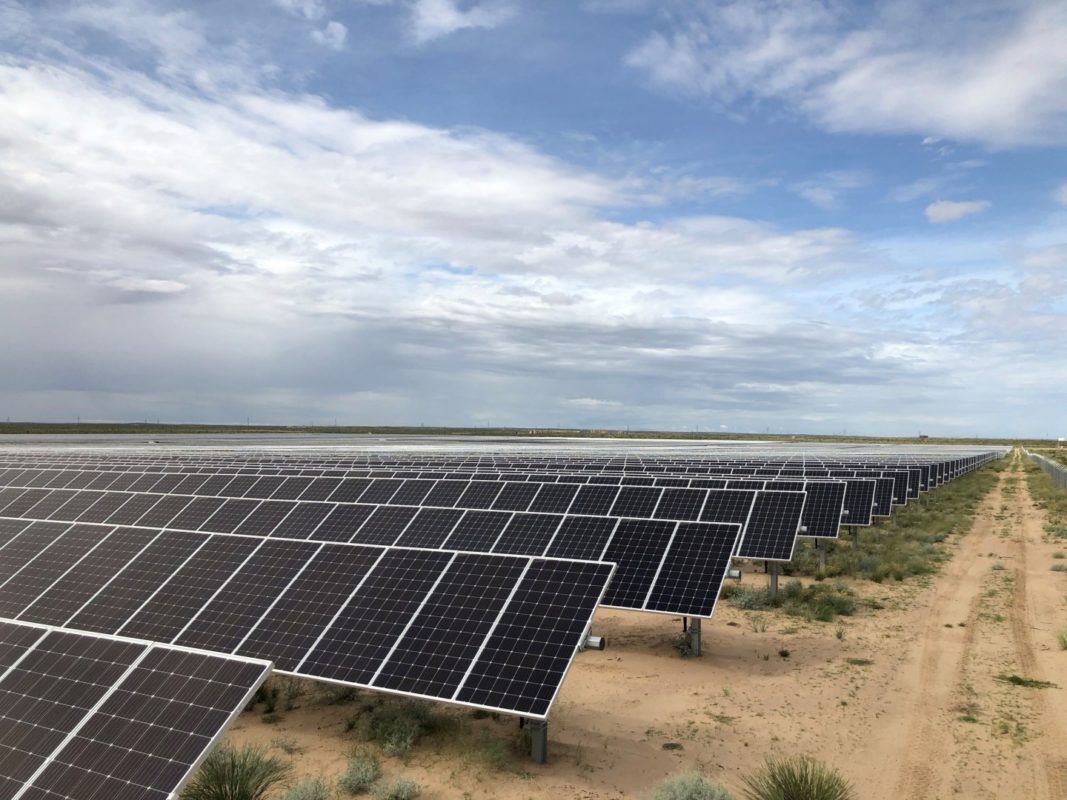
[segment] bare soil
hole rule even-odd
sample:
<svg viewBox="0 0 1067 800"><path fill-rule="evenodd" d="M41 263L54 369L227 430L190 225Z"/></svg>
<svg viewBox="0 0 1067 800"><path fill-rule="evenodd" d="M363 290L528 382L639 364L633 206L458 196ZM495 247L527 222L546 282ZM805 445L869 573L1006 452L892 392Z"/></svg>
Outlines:
<svg viewBox="0 0 1067 800"><path fill-rule="evenodd" d="M657 615L600 610L593 632L608 638L608 650L579 654L549 721L550 763L539 766L522 757L493 760L484 742L516 743L520 736L515 718L474 719L468 710L452 710L463 730L421 741L407 758L382 758L385 777L405 776L420 783L423 798L647 798L657 781L683 770L699 770L741 795L742 777L768 756L807 753L839 768L864 800L928 800L950 797L1032 800L1067 799L1067 653L1059 649L1055 633L1067 627L1067 573L1051 571L1053 553L1067 546L1043 540L1043 513L1032 504L1017 458L982 503L972 530L952 543L953 557L933 579L881 584L855 582L856 594L882 605L832 623L808 622L776 612L743 612L723 604L704 628L704 656L682 660L671 644L681 631L681 620ZM244 713L229 736L234 742L270 745L284 739L297 748L293 759L298 775L339 776L351 752L366 745L346 730L346 720L359 714L360 703L327 706L306 697L273 724L264 724L260 713ZM998 680L997 675L1013 675L1056 683L1056 688L1034 689ZM766 577L747 573L745 583L762 584Z"/></svg>

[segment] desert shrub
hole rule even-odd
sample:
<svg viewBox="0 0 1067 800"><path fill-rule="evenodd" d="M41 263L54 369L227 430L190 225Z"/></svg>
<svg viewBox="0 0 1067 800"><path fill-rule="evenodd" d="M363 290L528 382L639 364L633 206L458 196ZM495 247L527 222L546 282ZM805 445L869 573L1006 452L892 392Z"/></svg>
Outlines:
<svg viewBox="0 0 1067 800"><path fill-rule="evenodd" d="M671 645L678 653L683 658L688 658L692 656L694 652L691 638L686 632L672 639Z"/></svg>
<svg viewBox="0 0 1067 800"><path fill-rule="evenodd" d="M398 702L387 701L370 708L360 721L364 730L366 738L378 744L386 755L395 756L406 755L422 736L433 731L438 722L429 703L420 701L407 700Z"/></svg>
<svg viewBox="0 0 1067 800"><path fill-rule="evenodd" d="M1067 565L1063 564L1053 564L1050 569L1056 572L1067 572Z"/></svg>
<svg viewBox="0 0 1067 800"><path fill-rule="evenodd" d="M291 772L291 766L277 758L267 756L265 749L248 745L237 749L224 743L212 751L204 761L196 775L181 795L182 800L263 800L272 789L285 781Z"/></svg>
<svg viewBox="0 0 1067 800"><path fill-rule="evenodd" d="M732 591L724 594L732 605L739 609L746 610L754 610L770 608L773 604L768 588L744 587L731 587Z"/></svg>
<svg viewBox="0 0 1067 800"><path fill-rule="evenodd" d="M359 794L367 791L373 786L380 776L380 765L377 757L371 753L361 752L350 759L343 774L338 781L339 786L345 791L351 794Z"/></svg>
<svg viewBox="0 0 1067 800"><path fill-rule="evenodd" d="M374 790L373 796L375 800L413 800L419 796L420 788L417 783L408 779L401 778L391 782L384 782L378 785Z"/></svg>
<svg viewBox="0 0 1067 800"><path fill-rule="evenodd" d="M697 772L688 772L666 779L656 787L652 796L654 800L731 800L731 796L727 790L720 785L709 781Z"/></svg>
<svg viewBox="0 0 1067 800"><path fill-rule="evenodd" d="M838 616L848 616L855 613L856 604L852 591L842 582L829 583L825 582L805 587L800 581L792 580L780 587L777 597L772 597L768 588L743 588L735 589L727 595L728 601L740 609L751 610L779 607L787 614L812 620L831 621Z"/></svg>
<svg viewBox="0 0 1067 800"><path fill-rule="evenodd" d="M322 690L322 702L327 705L341 705L351 703L358 699L358 690L351 687L326 684Z"/></svg>
<svg viewBox="0 0 1067 800"><path fill-rule="evenodd" d="M332 793L332 786L325 778L321 777L303 779L289 787L283 796L282 800L330 800Z"/></svg>
<svg viewBox="0 0 1067 800"><path fill-rule="evenodd" d="M271 746L281 750L288 755L293 755L300 750L299 746L293 738L280 737L272 740L271 742Z"/></svg>
<svg viewBox="0 0 1067 800"><path fill-rule="evenodd" d="M1067 631L1062 631L1057 634L1057 638L1058 644L1061 650L1067 651Z"/></svg>
<svg viewBox="0 0 1067 800"><path fill-rule="evenodd" d="M760 769L744 778L748 800L854 800L856 796L852 787L836 770L808 756L795 756L781 759L768 759Z"/></svg>

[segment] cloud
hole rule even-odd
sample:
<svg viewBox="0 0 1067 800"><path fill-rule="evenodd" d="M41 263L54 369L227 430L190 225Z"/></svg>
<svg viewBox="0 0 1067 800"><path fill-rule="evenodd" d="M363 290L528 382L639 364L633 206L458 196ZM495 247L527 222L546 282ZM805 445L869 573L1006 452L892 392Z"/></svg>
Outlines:
<svg viewBox="0 0 1067 800"><path fill-rule="evenodd" d="M600 408L610 408L623 406L619 401L585 397L578 398L569 398L564 401L567 405L583 408L589 408L593 409Z"/></svg>
<svg viewBox="0 0 1067 800"><path fill-rule="evenodd" d="M1067 205L1067 182L1054 191L1053 195L1053 199L1060 204Z"/></svg>
<svg viewBox="0 0 1067 800"><path fill-rule="evenodd" d="M869 177L861 171L831 171L807 180L793 184L790 188L800 196L815 205L826 210L830 210L837 207L842 194L865 185L869 182Z"/></svg>
<svg viewBox="0 0 1067 800"><path fill-rule="evenodd" d="M308 21L318 23L327 18L327 11L323 0L273 0L276 6L295 16L301 17ZM347 36L347 27L336 20L327 20L321 28L312 29L309 35L312 41L329 49L338 51L343 49Z"/></svg>
<svg viewBox="0 0 1067 800"><path fill-rule="evenodd" d="M307 19L314 21L322 19L327 14L322 0L273 0L276 5L288 12L293 14L302 16Z"/></svg>
<svg viewBox="0 0 1067 800"><path fill-rule="evenodd" d="M347 37L347 30L345 26L337 21L330 20L323 29L312 31L311 38L318 43L334 50L342 50Z"/></svg>
<svg viewBox="0 0 1067 800"><path fill-rule="evenodd" d="M447 36L457 31L475 28L493 28L510 20L517 12L512 4L503 0L488 0L465 9L461 8L459 0L414 0L412 8L413 35L416 42L423 43Z"/></svg>
<svg viewBox="0 0 1067 800"><path fill-rule="evenodd" d="M828 131L920 135L928 145L945 138L999 147L1060 143L1067 134L1067 49L1061 45L1067 35L1067 6L1048 0L993 9L983 4L947 5L925 0L897 0L872 7L828 6L815 0L741 0L732 3L712 2L698 8L680 3L664 29L653 33L627 55L627 64L645 73L654 85L693 95L706 95L733 109L744 102L780 101Z"/></svg>
<svg viewBox="0 0 1067 800"><path fill-rule="evenodd" d="M983 201L937 201L927 206L924 212L929 223L940 224L955 221L971 215L982 213L990 208L990 202L982 200Z"/></svg>
<svg viewBox="0 0 1067 800"><path fill-rule="evenodd" d="M153 28L147 12L131 24L76 8L80 23L27 3L17 23L23 33L0 61L0 184L0 337L20 346L0 349L0 403L12 418L155 419L194 421L320 422L557 425L705 429L727 419L733 431L778 426L899 431L902 406L927 408L945 430L980 417L989 384L989 373L1024 381L1017 365L1036 365L1033 342L1059 340L1062 252L1052 247L1027 253L992 276L944 256L965 250L960 241L904 243L896 251L841 227L795 227L731 214L677 210L672 197L736 197L751 186L630 162L608 174L549 155L527 140L471 126L438 126L373 115L294 88L263 48L285 51L185 13ZM911 278L896 261L901 250L949 267L957 279ZM318 58L302 15L285 19L286 44ZM1058 392L1059 362L1029 373ZM950 240L948 227L929 239Z"/></svg>

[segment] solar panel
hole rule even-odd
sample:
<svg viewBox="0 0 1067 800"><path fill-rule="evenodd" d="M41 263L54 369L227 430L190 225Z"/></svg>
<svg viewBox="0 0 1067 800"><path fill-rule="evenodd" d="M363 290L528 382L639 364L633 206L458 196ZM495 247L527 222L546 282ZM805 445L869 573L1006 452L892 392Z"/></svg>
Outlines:
<svg viewBox="0 0 1067 800"><path fill-rule="evenodd" d="M775 480L766 482L766 489L787 490L804 489L808 495L803 509L802 522L805 529L802 535L813 538L837 538L842 520L847 485L841 481L832 481Z"/></svg>
<svg viewBox="0 0 1067 800"><path fill-rule="evenodd" d="M0 797L22 800L166 800L178 791L234 716L242 709L269 671L270 663L183 650L153 644L50 629L0 620Z"/></svg>
<svg viewBox="0 0 1067 800"><path fill-rule="evenodd" d="M756 497L738 552L740 558L787 561L791 559L801 521L806 494L802 492L762 491Z"/></svg>

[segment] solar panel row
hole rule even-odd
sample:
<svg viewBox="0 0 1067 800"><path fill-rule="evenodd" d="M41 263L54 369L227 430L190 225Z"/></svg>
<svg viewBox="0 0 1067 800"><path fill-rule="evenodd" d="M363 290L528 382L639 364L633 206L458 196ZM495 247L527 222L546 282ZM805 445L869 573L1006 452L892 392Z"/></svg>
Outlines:
<svg viewBox="0 0 1067 800"><path fill-rule="evenodd" d="M468 481L448 483L447 494L435 490L399 498L419 505L377 505L335 501L336 490L323 500L268 500L82 489L78 490L10 487L0 489L0 515L7 517L130 525L290 538L527 554L558 555L552 547L563 547L571 536L580 535L590 519L626 517L741 524L747 558L789 560L802 522L804 483L797 483L785 491L618 487ZM837 535L833 520L823 518L812 535ZM824 502L822 514L833 516L833 509ZM481 489L481 495L471 497L471 489ZM399 502L395 491L389 501Z"/></svg>
<svg viewBox="0 0 1067 800"><path fill-rule="evenodd" d="M610 563L273 539L84 524L0 521L0 601L6 618L274 660L277 670L536 716L545 716L614 570ZM409 628L440 628L450 640L464 641L472 648L462 673L448 678L415 670L419 662L404 662L428 646L412 637ZM482 677L495 674L506 663L525 665L506 694L487 688ZM523 632L552 631L551 648ZM472 602L482 616L476 628L469 628Z"/></svg>

